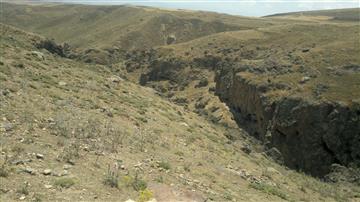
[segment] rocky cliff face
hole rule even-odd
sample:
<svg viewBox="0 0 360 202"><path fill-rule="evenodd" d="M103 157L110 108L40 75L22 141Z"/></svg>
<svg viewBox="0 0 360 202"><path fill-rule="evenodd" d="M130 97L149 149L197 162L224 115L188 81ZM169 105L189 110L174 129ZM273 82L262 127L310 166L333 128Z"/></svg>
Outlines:
<svg viewBox="0 0 360 202"><path fill-rule="evenodd" d="M274 100L270 100L266 95L267 88L261 85L252 83L252 81L245 78L239 73L234 73L233 69L225 68L217 72L216 79L216 93L229 106L235 117L237 122L248 130L250 134L263 141L272 154L277 154L276 158L291 168L304 171L316 176L323 176L330 172L330 168L332 164L338 164L347 165L360 163L360 116L360 105L357 103L348 104L322 101L310 101L300 97L292 96L288 96L280 97Z"/></svg>

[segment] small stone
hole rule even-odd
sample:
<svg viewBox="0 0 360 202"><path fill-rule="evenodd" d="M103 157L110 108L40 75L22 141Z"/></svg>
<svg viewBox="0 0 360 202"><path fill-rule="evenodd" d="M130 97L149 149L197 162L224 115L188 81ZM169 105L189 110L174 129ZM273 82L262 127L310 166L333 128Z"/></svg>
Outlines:
<svg viewBox="0 0 360 202"><path fill-rule="evenodd" d="M58 85L63 86L67 85L67 83L63 81L60 81L58 84Z"/></svg>
<svg viewBox="0 0 360 202"><path fill-rule="evenodd" d="M25 200L26 199L26 195L25 197L24 195L20 197L19 200Z"/></svg>
<svg viewBox="0 0 360 202"><path fill-rule="evenodd" d="M180 125L183 126L188 127L190 126L186 123L185 122L181 122Z"/></svg>
<svg viewBox="0 0 360 202"><path fill-rule="evenodd" d="M244 153L249 154L252 152L251 147L248 145L246 145L241 148L241 149Z"/></svg>
<svg viewBox="0 0 360 202"><path fill-rule="evenodd" d="M310 80L310 77L306 76L302 77L302 79L300 81L301 84L303 84Z"/></svg>
<svg viewBox="0 0 360 202"><path fill-rule="evenodd" d="M64 170L67 170L71 168L72 166L68 164L65 164L63 167Z"/></svg>
<svg viewBox="0 0 360 202"><path fill-rule="evenodd" d="M43 53L36 51L31 51L31 53L34 57L35 56L40 60L44 60L45 58Z"/></svg>
<svg viewBox="0 0 360 202"><path fill-rule="evenodd" d="M130 199L129 199L124 202L136 202L134 200Z"/></svg>
<svg viewBox="0 0 360 202"><path fill-rule="evenodd" d="M22 164L33 161L30 159L25 159L23 160L15 160L11 162L12 164L17 165Z"/></svg>
<svg viewBox="0 0 360 202"><path fill-rule="evenodd" d="M303 53L308 52L310 51L310 48L304 48L303 50L302 48L302 52L305 52Z"/></svg>
<svg viewBox="0 0 360 202"><path fill-rule="evenodd" d="M37 153L36 156L37 159L44 159L44 155L39 153Z"/></svg>
<svg viewBox="0 0 360 202"><path fill-rule="evenodd" d="M114 75L110 77L109 80L110 81L116 83L122 82L123 80L121 77Z"/></svg>
<svg viewBox="0 0 360 202"><path fill-rule="evenodd" d="M123 170L125 170L125 166L123 165L122 165L119 167Z"/></svg>
<svg viewBox="0 0 360 202"><path fill-rule="evenodd" d="M52 172L52 170L50 169L45 169L43 172L44 175L50 175Z"/></svg>
<svg viewBox="0 0 360 202"><path fill-rule="evenodd" d="M48 189L52 188L54 186L50 185L44 185L45 188Z"/></svg>
<svg viewBox="0 0 360 202"><path fill-rule="evenodd" d="M66 162L72 165L75 165L75 161L71 159Z"/></svg>
<svg viewBox="0 0 360 202"><path fill-rule="evenodd" d="M9 122L4 122L6 123L2 123L1 128L2 126L2 130L7 132L12 130L14 127L14 125L13 124Z"/></svg>
<svg viewBox="0 0 360 202"><path fill-rule="evenodd" d="M88 146L84 146L83 149L85 151L89 152L90 150Z"/></svg>
<svg viewBox="0 0 360 202"><path fill-rule="evenodd" d="M24 172L28 173L32 175L35 175L36 173L37 172L33 169L28 167L24 169Z"/></svg>
<svg viewBox="0 0 360 202"><path fill-rule="evenodd" d="M66 170L64 170L62 174L64 176L68 175L70 173Z"/></svg>

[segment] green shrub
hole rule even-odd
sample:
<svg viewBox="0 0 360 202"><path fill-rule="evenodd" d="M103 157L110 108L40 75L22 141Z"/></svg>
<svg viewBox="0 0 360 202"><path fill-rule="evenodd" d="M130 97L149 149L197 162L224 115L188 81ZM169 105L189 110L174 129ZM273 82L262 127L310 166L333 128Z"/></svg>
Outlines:
<svg viewBox="0 0 360 202"><path fill-rule="evenodd" d="M269 194L277 196L285 200L289 199L288 198L288 196L276 187L274 186L263 183L252 183L248 186L250 187L263 192L267 194Z"/></svg>
<svg viewBox="0 0 360 202"><path fill-rule="evenodd" d="M170 170L171 167L169 163L167 162L161 161L163 162L160 162L158 166L161 168L165 169L166 170Z"/></svg>
<svg viewBox="0 0 360 202"><path fill-rule="evenodd" d="M0 169L0 177L7 177L8 175L8 171L5 166L1 166Z"/></svg>
<svg viewBox="0 0 360 202"><path fill-rule="evenodd" d="M150 190L146 189L142 190L139 193L138 202L143 202L151 200L153 198L153 194Z"/></svg>
<svg viewBox="0 0 360 202"><path fill-rule="evenodd" d="M8 175L9 170L8 167L8 163L9 159L7 155L6 154L5 159L3 163L0 168L0 177L7 177Z"/></svg>
<svg viewBox="0 0 360 202"><path fill-rule="evenodd" d="M138 191L145 190L147 187L147 183L143 180L141 179L136 175L132 183L132 188L133 186L134 190Z"/></svg>
<svg viewBox="0 0 360 202"><path fill-rule="evenodd" d="M109 168L106 175L105 176L103 183L108 186L117 188L119 187L118 178L119 178L118 174L110 170L110 168Z"/></svg>
<svg viewBox="0 0 360 202"><path fill-rule="evenodd" d="M74 179L70 178L62 178L55 180L54 185L57 187L65 188L69 188L75 184L75 183Z"/></svg>
<svg viewBox="0 0 360 202"><path fill-rule="evenodd" d="M19 189L18 188L17 193L25 195L28 195L29 193L29 189L28 191L29 184L26 183L26 184Z"/></svg>

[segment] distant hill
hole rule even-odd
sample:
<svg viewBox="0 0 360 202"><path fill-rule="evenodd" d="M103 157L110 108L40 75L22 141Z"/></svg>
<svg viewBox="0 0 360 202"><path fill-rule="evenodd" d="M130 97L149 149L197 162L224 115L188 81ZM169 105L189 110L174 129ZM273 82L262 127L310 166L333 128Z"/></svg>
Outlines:
<svg viewBox="0 0 360 202"><path fill-rule="evenodd" d="M0 22L8 24L30 31L54 38L58 41L62 42L66 42L78 47L102 47L115 46L126 49L139 48L147 48L158 45L164 45L170 43L176 43L188 41L195 38L225 31L240 30L260 27L271 24L265 20L227 15L210 12L197 12L178 10L177 11L144 7L122 6L98 6L61 4L33 5L32 6L2 3L1 16Z"/></svg>
<svg viewBox="0 0 360 202"><path fill-rule="evenodd" d="M306 11L299 12L283 13L265 16L266 17L276 17L303 16L325 16L330 17L334 20L356 21L360 21L360 8L351 8L347 9L336 9L326 10Z"/></svg>

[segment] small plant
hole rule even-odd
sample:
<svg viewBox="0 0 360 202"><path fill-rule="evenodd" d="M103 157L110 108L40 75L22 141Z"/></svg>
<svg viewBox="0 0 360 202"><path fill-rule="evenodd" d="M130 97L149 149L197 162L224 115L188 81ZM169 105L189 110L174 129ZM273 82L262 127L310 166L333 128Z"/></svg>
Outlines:
<svg viewBox="0 0 360 202"><path fill-rule="evenodd" d="M288 196L280 190L277 187L273 186L263 183L252 183L248 186L250 187L263 192L267 194L269 194L277 196L285 200L289 199L288 198Z"/></svg>
<svg viewBox="0 0 360 202"><path fill-rule="evenodd" d="M186 163L183 168L184 168L184 171L189 172L190 172L191 168L190 170L191 164L190 163Z"/></svg>
<svg viewBox="0 0 360 202"><path fill-rule="evenodd" d="M164 179L163 176L157 176L159 177L155 178L155 181L159 183L164 183Z"/></svg>
<svg viewBox="0 0 360 202"><path fill-rule="evenodd" d="M105 125L105 134L111 142L110 141L111 148L111 152L117 152L117 150L118 146L123 144L123 141L126 136L126 133L121 131L117 128L115 128L116 124L114 124L111 122L107 122Z"/></svg>
<svg viewBox="0 0 360 202"><path fill-rule="evenodd" d="M65 188L69 188L75 184L75 183L74 179L70 178L62 178L55 180L54 184L56 187Z"/></svg>
<svg viewBox="0 0 360 202"><path fill-rule="evenodd" d="M68 163L73 164L75 159L79 157L80 150L80 146L78 142L76 141L74 142L69 144L68 146L64 147L62 152L60 156L59 155L60 160L64 161Z"/></svg>
<svg viewBox="0 0 360 202"><path fill-rule="evenodd" d="M153 192L152 192L148 189L143 189L145 190L141 190L139 193L138 202L143 202L151 200L153 197Z"/></svg>
<svg viewBox="0 0 360 202"><path fill-rule="evenodd" d="M118 180L119 176L117 171L113 170L112 171L109 164L107 174L106 173L105 178L103 182L104 184L109 186L112 187L118 188L119 187Z"/></svg>
<svg viewBox="0 0 360 202"><path fill-rule="evenodd" d="M126 175L122 177L122 181L125 185L126 186L131 186L134 180L132 176L128 175Z"/></svg>
<svg viewBox="0 0 360 202"><path fill-rule="evenodd" d="M181 151L177 151L176 150L175 155L181 156L184 156L184 153Z"/></svg>
<svg viewBox="0 0 360 202"><path fill-rule="evenodd" d="M232 193L226 192L225 192L223 196L224 198L225 199L229 201L231 201L233 198L231 194Z"/></svg>
<svg viewBox="0 0 360 202"><path fill-rule="evenodd" d="M33 200L31 201L36 202L40 202L43 200L41 199L42 197L43 196L37 193L35 193L34 196Z"/></svg>
<svg viewBox="0 0 360 202"><path fill-rule="evenodd" d="M52 131L53 134L58 136L69 137L73 129L72 129L70 121L71 119L70 115L61 113L61 114L56 115L55 120L56 121L52 124L51 124L49 128L53 130Z"/></svg>
<svg viewBox="0 0 360 202"><path fill-rule="evenodd" d="M158 166L161 168L165 169L166 170L170 170L171 167L169 163L167 162L161 161L163 162L160 162Z"/></svg>
<svg viewBox="0 0 360 202"><path fill-rule="evenodd" d="M7 169L8 161L8 157L6 154L5 159L3 163L0 168L0 177L7 177L8 175L8 167Z"/></svg>
<svg viewBox="0 0 360 202"><path fill-rule="evenodd" d="M27 183L25 183L24 186L22 186L19 190L18 188L17 193L25 195L28 195L29 193L29 184Z"/></svg>
<svg viewBox="0 0 360 202"><path fill-rule="evenodd" d="M136 174L134 179L132 183L132 188L133 186L134 190L138 191L145 190L147 187L147 183L143 180L139 178L137 174Z"/></svg>
<svg viewBox="0 0 360 202"><path fill-rule="evenodd" d="M16 144L16 145L12 147L11 151L15 153L14 156L16 157L20 155L24 150L24 147L22 145L18 144Z"/></svg>

